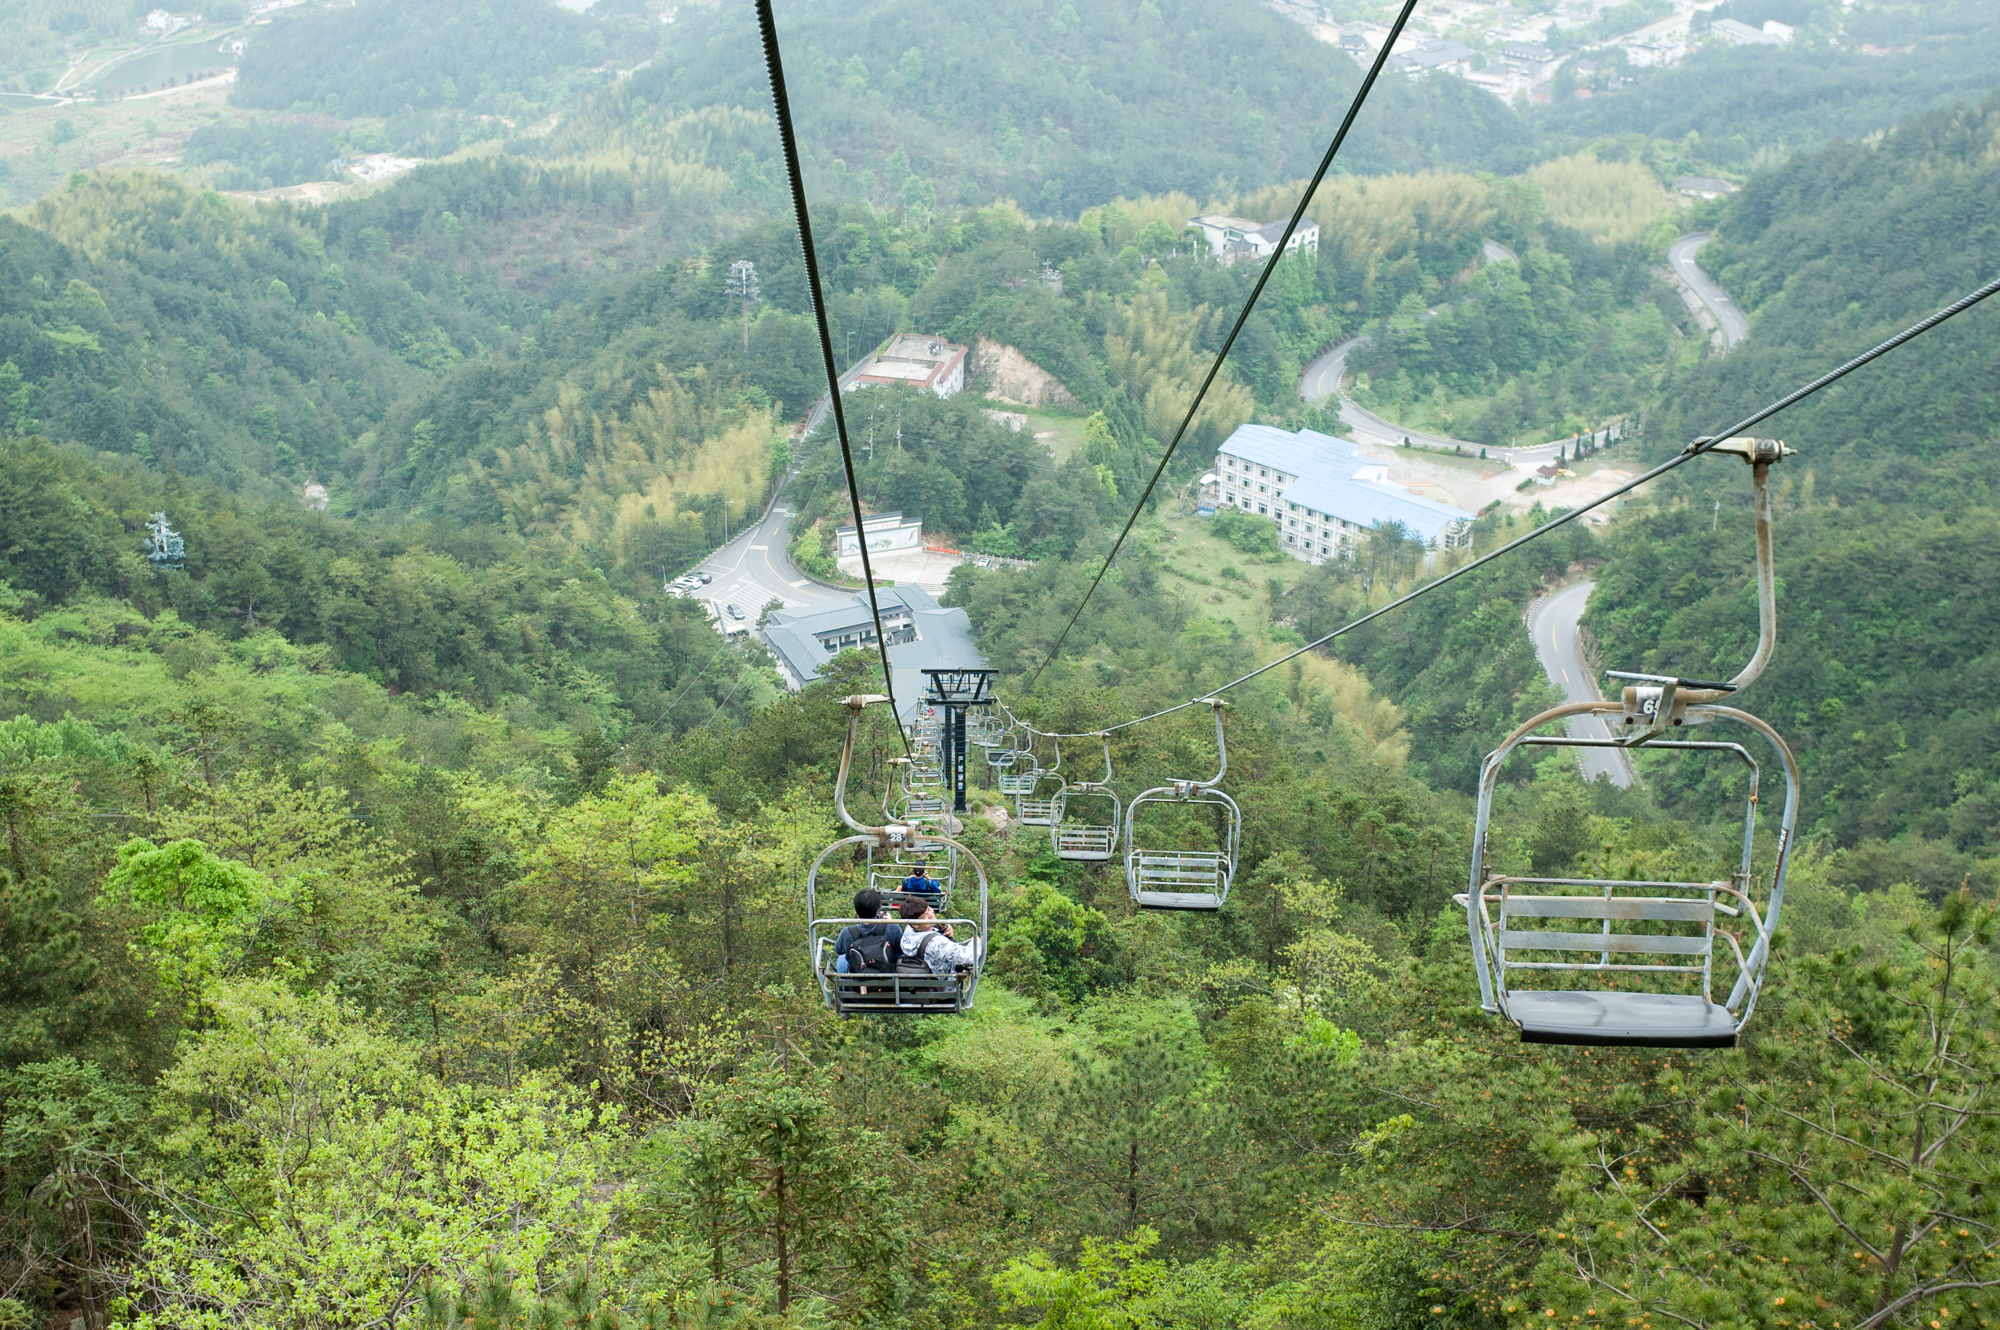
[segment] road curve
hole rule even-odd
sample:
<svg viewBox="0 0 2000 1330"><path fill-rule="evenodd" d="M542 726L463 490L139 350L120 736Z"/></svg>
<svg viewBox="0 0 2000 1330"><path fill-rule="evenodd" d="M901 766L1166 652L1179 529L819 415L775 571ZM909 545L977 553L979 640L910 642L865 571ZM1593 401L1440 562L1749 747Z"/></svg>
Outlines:
<svg viewBox="0 0 2000 1330"><path fill-rule="evenodd" d="M1566 586L1530 605L1526 623L1538 658L1552 684L1563 691L1566 702L1597 700L1600 696L1595 673L1584 660L1579 639L1579 625L1595 583L1586 581ZM1633 784L1634 771L1629 754L1622 750L1587 748L1577 750L1584 778L1590 781L1602 776L1620 789ZM1611 737L1610 725L1600 716L1572 717L1570 731L1573 737Z"/></svg>
<svg viewBox="0 0 2000 1330"><path fill-rule="evenodd" d="M702 599L711 602L719 625L753 628L764 605L775 598L789 608L801 608L844 598L854 593L837 590L813 581L794 565L788 555L790 510L781 490L762 519L703 560L696 568L714 579L695 593ZM730 619L726 608L734 603L746 616L741 620Z"/></svg>
<svg viewBox="0 0 2000 1330"><path fill-rule="evenodd" d="M1485 445L1424 432L1395 424L1360 406L1341 390L1348 355L1363 339L1359 334L1335 344L1305 367L1296 392L1301 401L1318 402L1337 396L1341 423L1356 441L1383 446L1400 446L1406 438L1416 447L1446 451L1462 450L1475 457ZM1566 440L1539 445L1493 450L1510 461L1544 461L1554 459Z"/></svg>
<svg viewBox="0 0 2000 1330"><path fill-rule="evenodd" d="M1722 338L1724 352L1732 349L1748 335L1747 318L1728 296L1695 262L1695 257L1713 236L1711 232L1698 232L1677 238L1667 252L1668 262L1676 277L1714 317Z"/></svg>

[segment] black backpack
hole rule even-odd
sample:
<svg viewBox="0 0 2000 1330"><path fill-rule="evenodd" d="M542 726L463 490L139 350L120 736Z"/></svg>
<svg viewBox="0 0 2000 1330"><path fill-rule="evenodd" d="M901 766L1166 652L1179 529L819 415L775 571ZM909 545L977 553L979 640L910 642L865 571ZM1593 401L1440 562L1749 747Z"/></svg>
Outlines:
<svg viewBox="0 0 2000 1330"><path fill-rule="evenodd" d="M875 972L884 974L898 968L895 944L886 925L878 925L866 929L851 941L848 951L849 973Z"/></svg>

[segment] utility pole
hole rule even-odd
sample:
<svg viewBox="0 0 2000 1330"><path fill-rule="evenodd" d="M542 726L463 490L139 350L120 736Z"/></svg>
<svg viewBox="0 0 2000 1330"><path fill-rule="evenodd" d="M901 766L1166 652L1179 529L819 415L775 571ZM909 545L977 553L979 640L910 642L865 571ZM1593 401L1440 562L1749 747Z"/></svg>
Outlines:
<svg viewBox="0 0 2000 1330"><path fill-rule="evenodd" d="M759 283L754 263L748 260L739 260L731 265L726 285L727 294L741 302L743 347L748 351L748 327L751 307L760 301Z"/></svg>

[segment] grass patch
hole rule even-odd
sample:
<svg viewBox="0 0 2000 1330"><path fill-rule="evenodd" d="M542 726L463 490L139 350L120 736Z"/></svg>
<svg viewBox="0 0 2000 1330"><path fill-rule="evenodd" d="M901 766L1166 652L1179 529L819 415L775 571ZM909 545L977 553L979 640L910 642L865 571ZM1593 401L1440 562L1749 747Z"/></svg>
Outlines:
<svg viewBox="0 0 2000 1330"><path fill-rule="evenodd" d="M1245 554L1214 534L1209 518L1165 511L1153 529L1165 557L1166 577L1203 615L1232 623L1252 641L1273 642L1269 618L1268 585L1274 580L1287 590L1313 571L1310 565L1283 552L1263 559Z"/></svg>
<svg viewBox="0 0 2000 1330"><path fill-rule="evenodd" d="M5 202L15 205L32 203L61 184L72 172L98 168L143 167L174 169L185 142L194 130L224 116L230 84L218 84L180 90L164 95L101 103L14 105L13 113L0 118L0 156L12 169ZM66 120L70 130L57 129Z"/></svg>
<svg viewBox="0 0 2000 1330"><path fill-rule="evenodd" d="M1049 447L1053 460L1060 466L1084 444L1086 415L1049 412L1045 409L1008 408L1020 411L1028 417L1028 431Z"/></svg>

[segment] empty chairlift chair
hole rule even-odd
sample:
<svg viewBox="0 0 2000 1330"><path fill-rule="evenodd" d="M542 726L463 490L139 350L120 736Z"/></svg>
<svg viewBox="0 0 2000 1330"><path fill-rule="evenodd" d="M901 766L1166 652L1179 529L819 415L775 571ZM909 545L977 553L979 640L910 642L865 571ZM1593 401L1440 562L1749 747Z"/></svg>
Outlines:
<svg viewBox="0 0 2000 1330"><path fill-rule="evenodd" d="M1078 781L1069 783L1055 796L1051 824L1052 849L1059 858L1070 861L1107 862L1115 853L1120 837L1121 805L1110 785L1111 763L1108 734L1099 734L1103 747L1104 777L1097 781Z"/></svg>
<svg viewBox="0 0 2000 1330"><path fill-rule="evenodd" d="M1032 742L1032 732L1026 732L1027 746L1014 748L1004 754L1009 760L1003 763L995 763L997 788L1002 795L1016 797L1023 795L1033 795L1041 772ZM998 749L988 760L1002 755Z"/></svg>
<svg viewBox="0 0 2000 1330"><path fill-rule="evenodd" d="M1131 897L1140 908L1215 911L1225 902L1239 858L1242 815L1234 800L1218 787L1228 768L1222 718L1223 702L1207 698L1214 715L1219 766L1215 776L1207 780L1175 780L1171 784L1145 790L1133 798L1125 813L1124 830L1126 876ZM1185 842L1196 838L1186 823L1205 824L1202 846L1185 846Z"/></svg>
<svg viewBox="0 0 2000 1330"><path fill-rule="evenodd" d="M867 706L888 700L878 694L848 697L849 722L835 789L836 808L843 822L855 833L831 843L814 859L805 879L808 957L826 1005L838 1014L949 1014L971 1008L983 968L989 915L988 882L982 866L970 849L942 832L893 822L878 826L862 825L851 816L844 802L860 716ZM837 970L836 941L842 929L852 924L895 921L866 921L849 914L847 899L833 899L870 882L876 864L902 859L917 844L937 847L932 853L949 853L955 878L960 860L971 867L978 891L972 912L936 921L952 925L958 940L979 943L973 963L948 974L897 972L842 974Z"/></svg>
<svg viewBox="0 0 2000 1330"><path fill-rule="evenodd" d="M1731 439L1713 449L1739 454L1754 467L1760 636L1756 653L1741 673L1727 683L1610 672L1627 683L1618 700L1570 703L1544 711L1516 728L1485 761L1478 790L1469 893L1454 898L1464 906L1484 1008L1515 1023L1524 1042L1634 1046L1701 1047L1733 1045L1755 1007L1780 909L1800 797L1797 765L1787 745L1766 722L1720 701L1756 678L1770 658L1777 634L1767 475L1769 466L1790 451L1774 440ZM1621 747L1724 758L1741 766L1746 793L1740 854L1729 874L1706 881L1523 876L1496 871L1489 861L1492 805L1500 771L1512 753L1524 746ZM1681 737L1690 726L1727 722L1755 732L1776 752L1785 788L1767 873L1755 864L1762 770L1748 748L1732 741L1698 741ZM1536 732L1574 716L1607 717L1612 738Z"/></svg>
<svg viewBox="0 0 2000 1330"><path fill-rule="evenodd" d="M1061 760L1059 740L1051 739L1054 754L1051 766L1036 770L1032 781L1025 790L1016 794L1016 813L1019 823L1028 826L1049 826L1052 822L1055 805L1065 784L1059 772Z"/></svg>
<svg viewBox="0 0 2000 1330"><path fill-rule="evenodd" d="M906 758L897 758L890 760L898 773L900 791L889 811L894 820L912 822L939 817L947 808L947 799L942 789L940 772Z"/></svg>

